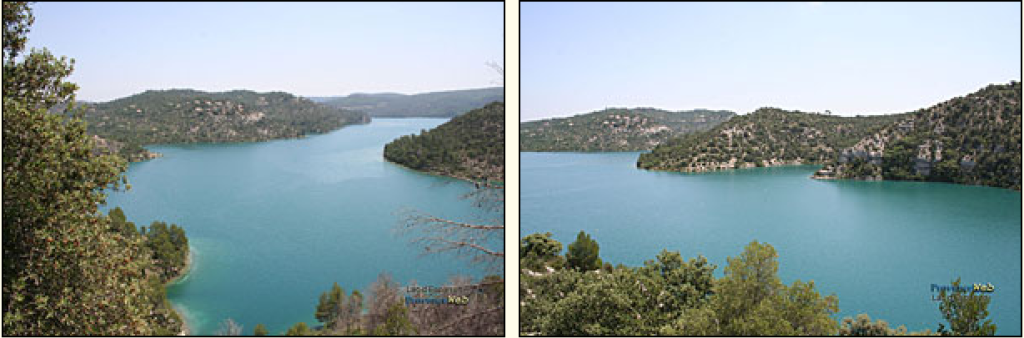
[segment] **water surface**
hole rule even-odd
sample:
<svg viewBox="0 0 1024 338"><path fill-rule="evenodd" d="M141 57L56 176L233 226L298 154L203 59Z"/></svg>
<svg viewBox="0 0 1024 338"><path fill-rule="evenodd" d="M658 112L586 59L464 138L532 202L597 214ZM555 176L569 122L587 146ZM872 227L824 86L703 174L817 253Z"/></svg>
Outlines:
<svg viewBox="0 0 1024 338"><path fill-rule="evenodd" d="M451 256L420 256L421 248L408 245L408 239L393 232L400 216L397 212L408 207L440 216L465 220L493 219L460 197L471 190L469 183L416 172L382 161L383 145L395 138L438 126L444 119L375 119L371 124L346 127L335 132L298 139L255 143L151 146L165 157L131 165L127 173L132 189L126 193L115 193L108 197L108 207L121 206L129 219L141 227L159 219L185 228L195 260L189 276L168 289L169 299L187 318L193 334L208 335L216 332L220 322L228 317L243 325L244 334L250 334L257 323L264 323L272 334L281 334L292 325L303 320L311 326L318 325L313 316L318 296L336 282L347 292L358 289L365 291L381 272L388 272L402 285L414 280L421 285L440 285L456 274L480 277L487 273Z"/></svg>
<svg viewBox="0 0 1024 338"><path fill-rule="evenodd" d="M521 153L520 235L549 232L566 246L584 229L600 244L600 256L608 262L639 266L663 249L678 251L686 258L702 255L718 266L715 274L720 277L727 257L737 257L745 245L755 240L772 244L779 254L779 273L784 283L814 280L819 291L838 295L840 317L864 313L913 330L936 329L942 319L930 288L931 284L947 285L958 276L966 283L991 283L996 287L989 310L1000 335L1021 335L1021 193L1005 189L937 183L895 182L821 181L809 179L817 166L762 168L698 174L653 172L635 169L638 153Z"/></svg>

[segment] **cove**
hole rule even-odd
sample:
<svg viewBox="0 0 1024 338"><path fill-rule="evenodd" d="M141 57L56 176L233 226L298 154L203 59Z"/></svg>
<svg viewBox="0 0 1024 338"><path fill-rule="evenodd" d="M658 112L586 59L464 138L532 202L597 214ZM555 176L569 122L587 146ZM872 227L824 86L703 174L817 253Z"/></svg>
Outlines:
<svg viewBox="0 0 1024 338"><path fill-rule="evenodd" d="M837 294L840 312L835 319L862 313L888 321L892 327L904 324L909 330L936 329L943 320L936 302L932 301L932 285L949 285L958 275L964 283L990 283L995 287L988 310L999 335L1021 335L1021 192L1003 189L938 183L904 182L820 181L809 178L818 166L758 168L698 174L643 171L634 167L639 153L521 153L520 236L547 232L567 246L582 229L599 243L602 260L638 267L664 249L680 252L685 259L703 255L716 266L715 275L720 278L728 257L737 257L752 240L770 243L779 254L779 275L784 283L813 280L821 294Z"/></svg>
<svg viewBox="0 0 1024 338"><path fill-rule="evenodd" d="M319 295L336 282L348 293L357 288L366 295L370 285L382 271L390 273L399 284L442 285L453 275L467 275L478 279L489 272L474 268L468 261L445 255L421 255L422 248L408 244L410 239L394 232L402 210L415 209L438 216L469 221L502 217L479 209L461 197L472 189L471 183L413 171L382 160L383 145L395 138L439 126L445 119L374 119L371 124L345 127L334 132L297 139L255 143L166 145L147 147L165 156L154 160L131 164L126 174L132 189L109 194L105 209L120 206L130 220L143 227L156 219L184 227L189 238L193 257L190 274L167 289L171 304L184 315L193 335L215 334L221 321L230 318L243 325L243 334L250 334L257 323L265 324L271 334L280 335L295 323L306 322L310 327L320 325L313 316Z"/></svg>

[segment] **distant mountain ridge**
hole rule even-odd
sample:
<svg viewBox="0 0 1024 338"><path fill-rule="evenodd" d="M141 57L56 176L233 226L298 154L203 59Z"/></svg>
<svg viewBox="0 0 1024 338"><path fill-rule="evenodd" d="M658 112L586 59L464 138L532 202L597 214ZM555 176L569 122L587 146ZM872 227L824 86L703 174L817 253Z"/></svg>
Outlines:
<svg viewBox="0 0 1024 338"><path fill-rule="evenodd" d="M843 150L839 157L816 173L813 177L821 179L902 180L931 181L993 186L1021 190L1021 82L1012 81L1008 84L991 85L965 96L954 98L931 107L910 113L897 122L862 139L854 145Z"/></svg>
<svg viewBox="0 0 1024 338"><path fill-rule="evenodd" d="M307 134L328 132L351 124L368 123L370 119L365 113L329 107L283 92L260 93L244 90L214 93L188 89L172 89L168 90L152 90L107 102L82 104L85 109L84 118L88 124L89 133L99 136L98 144L112 145L104 149L135 161L154 157L141 147L152 144L210 142L247 142L300 137Z"/></svg>
<svg viewBox="0 0 1024 338"><path fill-rule="evenodd" d="M520 123L520 143L521 151L637 151L651 149L675 136L709 129L733 117L735 113L729 111L700 109L685 111L670 111L652 108L609 108L604 110L568 117L525 122Z"/></svg>
<svg viewBox="0 0 1024 338"><path fill-rule="evenodd" d="M504 87L490 87L475 89L432 92L409 95L393 93L358 93L340 97L317 97L323 104L338 108L362 111L373 117L436 117L447 118L457 116L496 101L504 102Z"/></svg>

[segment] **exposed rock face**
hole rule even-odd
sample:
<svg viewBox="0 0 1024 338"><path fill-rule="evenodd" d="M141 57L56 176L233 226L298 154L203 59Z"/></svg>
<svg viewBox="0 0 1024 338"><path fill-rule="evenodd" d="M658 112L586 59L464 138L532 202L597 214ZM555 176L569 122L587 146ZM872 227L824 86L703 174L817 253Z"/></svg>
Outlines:
<svg viewBox="0 0 1024 338"><path fill-rule="evenodd" d="M995 186L1019 190L1021 185L1021 86L1018 81L1002 85L992 85L964 97L958 97L931 107L913 112L908 117L857 142L854 146L844 149L839 157L812 177L822 179L873 179L937 181Z"/></svg>
<svg viewBox="0 0 1024 338"><path fill-rule="evenodd" d="M123 143L111 140L105 139L96 135L93 135L94 146L93 151L94 154L115 154L120 155L130 162L138 162L157 158L162 156L162 154L142 149L141 151L127 152L121 151L126 147Z"/></svg>

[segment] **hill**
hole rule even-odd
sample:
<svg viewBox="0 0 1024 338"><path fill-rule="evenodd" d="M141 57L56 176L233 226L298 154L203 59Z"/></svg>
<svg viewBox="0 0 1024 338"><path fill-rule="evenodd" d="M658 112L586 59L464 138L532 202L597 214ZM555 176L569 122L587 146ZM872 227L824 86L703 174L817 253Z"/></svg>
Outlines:
<svg viewBox="0 0 1024 338"><path fill-rule="evenodd" d="M504 181L504 131L505 119L504 102L494 102L484 107L453 118L449 121L435 128L417 135L409 135L403 136L387 144L384 149L384 159L416 170L474 181L483 180Z"/></svg>
<svg viewBox="0 0 1024 338"><path fill-rule="evenodd" d="M667 142L640 156L637 165L640 169L693 172L739 168L794 164L821 163L835 159L841 150L854 144L864 137L891 124L905 115L895 115L859 117L844 117L783 110L775 108L762 108L750 114L735 117L709 130L672 139Z"/></svg>
<svg viewBox="0 0 1024 338"><path fill-rule="evenodd" d="M631 151L648 150L678 135L709 129L735 116L733 112L726 111L698 110L672 112L653 108L610 108L604 110L570 117L526 122L520 124L520 146L522 151Z"/></svg>
<svg viewBox="0 0 1024 338"><path fill-rule="evenodd" d="M332 98L317 98L327 105L338 108L363 111L373 117L453 117L484 106L495 101L504 101L504 87L499 87L435 92L409 95L390 93L366 94L362 93L352 94L348 96Z"/></svg>
<svg viewBox="0 0 1024 338"><path fill-rule="evenodd" d="M843 150L838 158L815 174L815 178L825 179L908 180L946 182L1021 189L1021 83L1015 81L1008 84L991 85L967 96L955 98L925 109L921 109L904 116L899 121L865 137L855 144Z"/></svg>
<svg viewBox="0 0 1024 338"><path fill-rule="evenodd" d="M139 160L153 157L141 147L152 144L210 142L246 142L301 137L307 134L328 132L350 124L369 122L369 117L363 113L332 108L282 92L259 93L244 90L214 93L183 89L153 90L108 102L85 104L84 118L88 123L88 132L103 139L100 147L133 160Z"/></svg>

